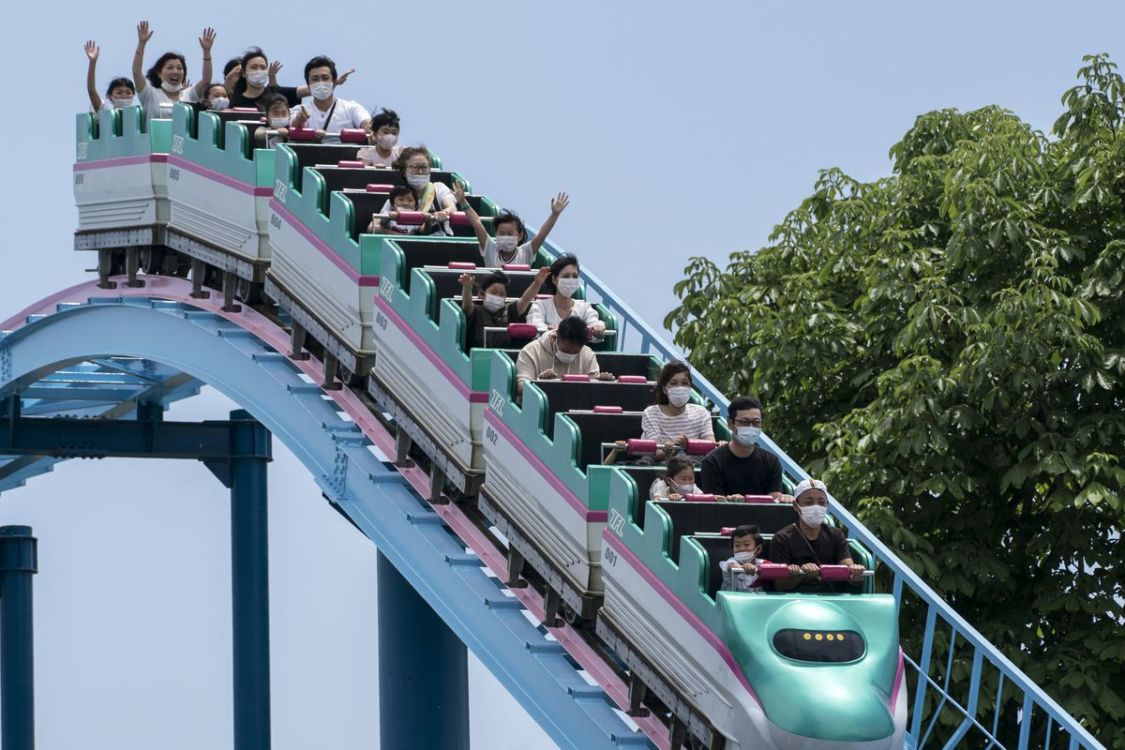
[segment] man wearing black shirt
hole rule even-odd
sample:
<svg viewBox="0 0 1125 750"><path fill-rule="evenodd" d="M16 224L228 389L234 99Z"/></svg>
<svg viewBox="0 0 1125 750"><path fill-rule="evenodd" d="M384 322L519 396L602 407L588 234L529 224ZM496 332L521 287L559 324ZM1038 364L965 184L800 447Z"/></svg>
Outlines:
<svg viewBox="0 0 1125 750"><path fill-rule="evenodd" d="M851 582L860 581L865 567L853 563L844 533L839 529L825 524L827 497L825 484L817 480L803 480L796 488L795 508L798 514L798 521L780 530L773 536L769 546L769 562L789 565L789 577L775 582L776 591L796 590L800 593L811 593L837 590L834 584L822 582L819 576L820 565L848 565L851 569Z"/></svg>
<svg viewBox="0 0 1125 750"><path fill-rule="evenodd" d="M723 446L719 446L706 456L701 464L701 487L704 493L722 496L771 495L775 500L792 499L782 494L782 475L780 463L775 455L757 446L762 424L761 404L752 397L740 396L731 401L728 408L728 424L735 439Z"/></svg>

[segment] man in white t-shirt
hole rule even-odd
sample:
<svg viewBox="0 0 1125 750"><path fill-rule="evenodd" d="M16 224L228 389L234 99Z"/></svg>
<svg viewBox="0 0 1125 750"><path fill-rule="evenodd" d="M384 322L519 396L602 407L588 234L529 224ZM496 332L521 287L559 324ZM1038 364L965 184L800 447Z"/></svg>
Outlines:
<svg viewBox="0 0 1125 750"><path fill-rule="evenodd" d="M338 78L334 60L325 56L316 56L305 65L305 78L311 92L311 98L295 110L290 121L293 128L303 128L337 134L344 128L368 128L371 118L370 113L358 102L335 97L334 90ZM322 143L340 143L339 135L329 135L322 138Z"/></svg>

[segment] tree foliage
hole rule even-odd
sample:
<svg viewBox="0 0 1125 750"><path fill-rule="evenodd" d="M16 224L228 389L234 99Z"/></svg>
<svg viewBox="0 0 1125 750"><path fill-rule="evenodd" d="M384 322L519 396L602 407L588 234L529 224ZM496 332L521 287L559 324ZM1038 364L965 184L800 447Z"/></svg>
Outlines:
<svg viewBox="0 0 1125 750"><path fill-rule="evenodd" d="M764 399L769 434L815 474L822 474L833 491L961 613L1110 747L1125 749L1125 616L1122 606L1125 419L1125 85L1107 56L1089 56L1062 100L1065 109L1049 137L997 106L972 111L940 110L922 116L891 150L892 176L870 183L857 182L836 168L821 172L814 193L783 219L760 252L734 252L725 271L706 259L693 257L676 289L682 303L665 321L705 375L729 393L753 392Z"/></svg>

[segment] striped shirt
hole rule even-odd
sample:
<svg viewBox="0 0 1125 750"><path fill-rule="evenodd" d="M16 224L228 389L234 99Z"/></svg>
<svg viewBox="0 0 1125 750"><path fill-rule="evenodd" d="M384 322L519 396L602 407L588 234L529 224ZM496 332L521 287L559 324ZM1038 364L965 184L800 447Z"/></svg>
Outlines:
<svg viewBox="0 0 1125 750"><path fill-rule="evenodd" d="M653 405L646 408L641 417L642 439L651 439L663 443L670 443L682 435L690 439L715 440L709 411L702 406L688 403L681 415L671 416L664 413L659 405Z"/></svg>

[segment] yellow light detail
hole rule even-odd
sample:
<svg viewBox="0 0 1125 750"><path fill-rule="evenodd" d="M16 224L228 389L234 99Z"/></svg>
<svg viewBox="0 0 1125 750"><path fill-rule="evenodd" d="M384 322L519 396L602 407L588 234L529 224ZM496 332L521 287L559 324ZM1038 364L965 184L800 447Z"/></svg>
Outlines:
<svg viewBox="0 0 1125 750"><path fill-rule="evenodd" d="M812 637L810 633L806 632L803 636L804 640L811 640Z"/></svg>
<svg viewBox="0 0 1125 750"><path fill-rule="evenodd" d="M836 638L835 637L834 635L830 633L831 634L827 634L827 640L832 641Z"/></svg>
<svg viewBox="0 0 1125 750"><path fill-rule="evenodd" d="M823 640L823 635L819 633L818 632L815 636L815 640L819 641Z"/></svg>
<svg viewBox="0 0 1125 750"><path fill-rule="evenodd" d="M837 634L837 639L842 641L843 639L844 641L844 634L840 633L841 634Z"/></svg>

